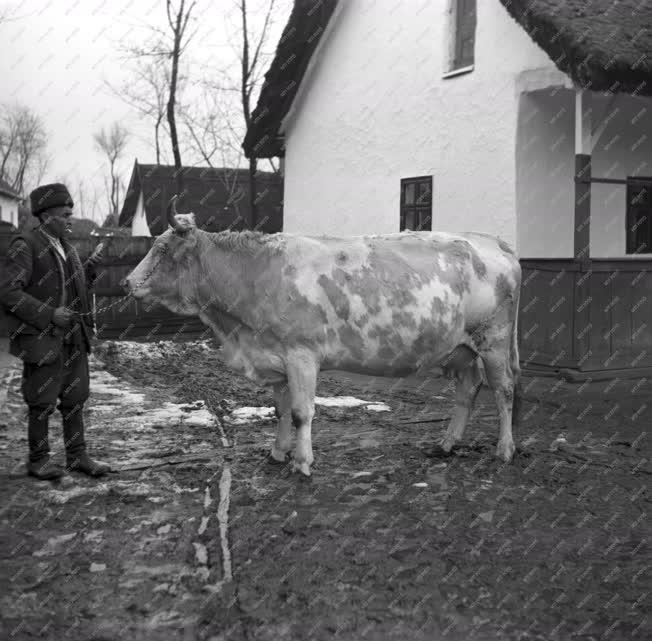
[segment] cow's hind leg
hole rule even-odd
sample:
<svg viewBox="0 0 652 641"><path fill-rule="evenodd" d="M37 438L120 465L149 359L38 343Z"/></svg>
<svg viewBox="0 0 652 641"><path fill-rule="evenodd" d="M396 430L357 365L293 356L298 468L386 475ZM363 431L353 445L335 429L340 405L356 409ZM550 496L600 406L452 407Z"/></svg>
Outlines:
<svg viewBox="0 0 652 641"><path fill-rule="evenodd" d="M479 365L477 359L473 363L461 370L455 371L456 385L456 403L453 414L448 426L447 430L441 442L441 447L444 452L449 453L454 445L462 438L465 429L476 398L482 384L482 377Z"/></svg>
<svg viewBox="0 0 652 641"><path fill-rule="evenodd" d="M289 453L292 447L292 435L291 401L289 390L287 383L281 383L273 386L275 401L275 409L278 422L275 441L270 452L270 462L285 463L287 454Z"/></svg>
<svg viewBox="0 0 652 641"><path fill-rule="evenodd" d="M512 434L512 416L514 397L514 382L510 358L509 345L494 347L480 354L483 360L488 384L494 391L500 422L500 433L495 455L508 463L511 459L515 449Z"/></svg>
<svg viewBox="0 0 652 641"><path fill-rule="evenodd" d="M290 356L286 365L291 411L291 420L297 432L297 439L293 459L293 470L299 472L306 477L310 476L310 467L314 461L311 438L311 427L314 414L314 402L318 371L318 367L314 357L309 351L299 351Z"/></svg>

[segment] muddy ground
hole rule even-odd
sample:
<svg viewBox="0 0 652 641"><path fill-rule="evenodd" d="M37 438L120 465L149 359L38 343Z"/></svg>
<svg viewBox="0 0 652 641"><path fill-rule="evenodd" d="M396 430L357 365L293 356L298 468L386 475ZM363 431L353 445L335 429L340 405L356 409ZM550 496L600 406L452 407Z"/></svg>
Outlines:
<svg viewBox="0 0 652 641"><path fill-rule="evenodd" d="M286 467L270 466L265 459L274 434L274 418L231 420L238 407L272 405L272 394L226 371L210 343L100 343L92 363L92 397L86 415L91 452L112 464L116 471L100 481L72 474L56 484L33 481L24 475L26 440L17 366L7 370L8 395L0 418L2 639L167 640L464 640L649 639L650 574L649 522L650 443L644 432L652 422L651 381L626 380L579 385L548 379L526 379L525 423L516 437L518 452L511 465L493 459L498 424L491 394L483 389L463 442L451 457L440 457L432 447L443 431L452 406L452 390L447 379L381 379L337 373L322 374L317 393L323 397L353 396L366 402L356 407L318 406L313 439L316 460L312 483L299 482ZM51 427L53 449L62 460L59 419ZM383 401L391 410L372 406Z"/></svg>

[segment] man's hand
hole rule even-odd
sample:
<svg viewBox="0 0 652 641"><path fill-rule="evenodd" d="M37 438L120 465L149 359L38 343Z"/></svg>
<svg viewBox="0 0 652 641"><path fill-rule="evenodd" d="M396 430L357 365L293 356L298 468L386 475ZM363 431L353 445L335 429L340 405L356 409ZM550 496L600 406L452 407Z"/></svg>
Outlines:
<svg viewBox="0 0 652 641"><path fill-rule="evenodd" d="M95 249L88 259L88 262L94 265L96 265L101 262L103 256L104 242L100 242Z"/></svg>
<svg viewBox="0 0 652 641"><path fill-rule="evenodd" d="M52 322L56 325L60 327L67 327L72 324L74 317L74 312L66 307L59 307L55 309L52 319Z"/></svg>

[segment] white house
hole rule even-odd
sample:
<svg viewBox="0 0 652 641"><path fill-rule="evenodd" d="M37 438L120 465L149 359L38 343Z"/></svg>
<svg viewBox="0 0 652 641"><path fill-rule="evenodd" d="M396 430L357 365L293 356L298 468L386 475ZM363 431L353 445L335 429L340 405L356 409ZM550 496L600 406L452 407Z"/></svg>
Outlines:
<svg viewBox="0 0 652 641"><path fill-rule="evenodd" d="M18 227L18 206L22 199L22 197L4 180L0 177L0 221L11 224L15 227Z"/></svg>
<svg viewBox="0 0 652 641"><path fill-rule="evenodd" d="M496 234L514 246L524 265L524 295L521 302L521 339L529 365L594 372L652 365L652 119L652 4L634 0L456 0L297 0L268 73L243 146L248 156L282 158L284 170L284 231L311 234L356 234L396 232L402 229L472 230ZM620 291L619 303L609 304Z"/></svg>

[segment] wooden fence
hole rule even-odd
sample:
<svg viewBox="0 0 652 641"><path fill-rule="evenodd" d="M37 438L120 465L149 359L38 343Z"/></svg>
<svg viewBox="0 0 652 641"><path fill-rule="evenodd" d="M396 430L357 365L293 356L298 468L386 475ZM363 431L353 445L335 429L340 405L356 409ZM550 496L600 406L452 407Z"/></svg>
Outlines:
<svg viewBox="0 0 652 641"><path fill-rule="evenodd" d="M103 264L98 267L98 277L95 285L93 299L96 310L96 322L98 338L128 339L137 338L155 339L159 337L167 339L176 336L187 338L211 334L197 317L180 316L172 313L160 305L151 306L127 297L119 282L143 259L156 239L147 237L112 237L102 239L105 243ZM83 262L92 252L100 240L96 237L70 238L77 250ZM0 234L0 262L3 263L13 234ZM6 336L6 320L2 311L0 321L0 335Z"/></svg>
<svg viewBox="0 0 652 641"><path fill-rule="evenodd" d="M571 370L591 376L603 375L608 372L615 376L638 375L648 377L652 369L652 260L639 256L619 259L592 259L584 264L573 259L522 259L523 278L519 316L519 339L521 360L528 366L537 366L552 370Z"/></svg>

